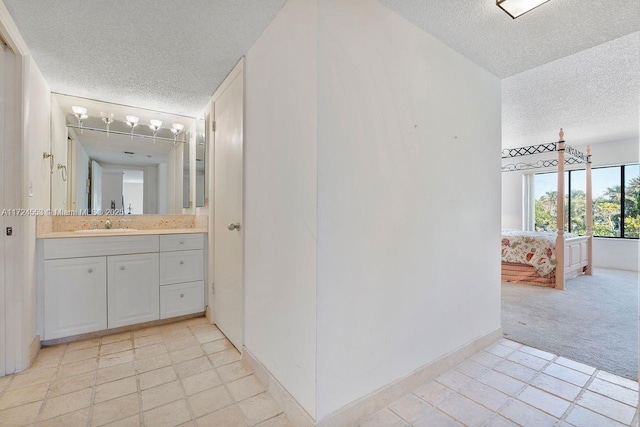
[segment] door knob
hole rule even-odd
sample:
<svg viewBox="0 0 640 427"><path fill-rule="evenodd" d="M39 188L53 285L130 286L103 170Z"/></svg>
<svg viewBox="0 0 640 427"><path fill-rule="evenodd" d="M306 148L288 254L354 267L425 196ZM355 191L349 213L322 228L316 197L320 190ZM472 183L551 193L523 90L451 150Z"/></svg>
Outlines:
<svg viewBox="0 0 640 427"><path fill-rule="evenodd" d="M228 226L228 230L232 231L235 230L240 230L241 227L240 223L230 223Z"/></svg>
<svg viewBox="0 0 640 427"><path fill-rule="evenodd" d="M125 266L121 266L120 269L121 270L125 270Z"/></svg>

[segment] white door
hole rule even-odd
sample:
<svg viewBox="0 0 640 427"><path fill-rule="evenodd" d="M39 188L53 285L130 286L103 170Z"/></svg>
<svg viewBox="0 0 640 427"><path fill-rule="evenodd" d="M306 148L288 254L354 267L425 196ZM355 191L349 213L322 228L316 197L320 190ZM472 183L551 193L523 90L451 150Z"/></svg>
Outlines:
<svg viewBox="0 0 640 427"><path fill-rule="evenodd" d="M159 300L160 296L159 273L159 253L154 253L133 255L109 256L107 261L108 289L108 328L112 328L151 321L159 319Z"/></svg>
<svg viewBox="0 0 640 427"><path fill-rule="evenodd" d="M5 352L6 354L5 339L6 312L5 310L5 217L0 214L0 377L6 375L5 366ZM6 129L5 122L5 74L6 70L5 51L4 44L0 40L0 168L5 169L5 160L4 156L5 148L5 137L4 130ZM5 182L4 177L0 177L0 212L6 208L4 190Z"/></svg>
<svg viewBox="0 0 640 427"><path fill-rule="evenodd" d="M238 65L213 96L213 112L216 129L214 134L214 288L212 310L214 322L233 344L236 348L241 349L243 342L243 251L242 238L243 158L243 83L242 64Z"/></svg>
<svg viewBox="0 0 640 427"><path fill-rule="evenodd" d="M102 210L102 168L97 162L92 160L91 163L91 209L95 212Z"/></svg>
<svg viewBox="0 0 640 427"><path fill-rule="evenodd" d="M51 260L45 260L44 313L45 340L49 340L107 329L107 280L106 257L89 257L82 258Z"/></svg>

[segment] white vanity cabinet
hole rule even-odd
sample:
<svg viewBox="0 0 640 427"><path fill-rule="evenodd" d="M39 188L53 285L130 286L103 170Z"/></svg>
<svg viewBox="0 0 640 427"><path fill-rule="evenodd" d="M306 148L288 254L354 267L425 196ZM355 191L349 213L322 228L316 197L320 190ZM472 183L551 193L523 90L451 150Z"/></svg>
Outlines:
<svg viewBox="0 0 640 427"><path fill-rule="evenodd" d="M159 260L158 253L110 256L107 260L108 318L108 327L113 328L155 320L159 319Z"/></svg>
<svg viewBox="0 0 640 427"><path fill-rule="evenodd" d="M45 339L53 339L107 329L107 284L106 257L80 258L49 260L45 262L44 272L46 279L44 294L45 303L44 326Z"/></svg>
<svg viewBox="0 0 640 427"><path fill-rule="evenodd" d="M43 247L44 263L44 337L45 341L200 312L205 311L204 276L204 234L170 234L166 235L148 235L44 239Z"/></svg>

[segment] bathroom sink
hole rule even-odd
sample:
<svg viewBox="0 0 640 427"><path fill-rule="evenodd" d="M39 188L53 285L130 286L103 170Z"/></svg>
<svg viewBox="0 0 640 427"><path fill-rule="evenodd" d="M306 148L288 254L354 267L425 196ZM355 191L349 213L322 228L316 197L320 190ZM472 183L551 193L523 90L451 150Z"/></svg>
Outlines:
<svg viewBox="0 0 640 427"><path fill-rule="evenodd" d="M120 233L135 232L139 230L131 228L124 229L126 228L114 228L110 229L100 229L80 230L76 230L75 233L85 233L106 234Z"/></svg>

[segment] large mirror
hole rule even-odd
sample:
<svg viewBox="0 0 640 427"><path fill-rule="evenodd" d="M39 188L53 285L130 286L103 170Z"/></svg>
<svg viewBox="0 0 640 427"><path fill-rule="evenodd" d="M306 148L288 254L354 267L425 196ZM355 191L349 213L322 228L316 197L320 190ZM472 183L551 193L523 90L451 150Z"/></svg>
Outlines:
<svg viewBox="0 0 640 427"><path fill-rule="evenodd" d="M196 193L195 198L197 207L201 207L205 206L206 190L206 164L208 152L207 150L208 144L208 129L206 125L209 121L209 114L201 116L197 121L196 126L195 164L195 189Z"/></svg>
<svg viewBox="0 0 640 427"><path fill-rule="evenodd" d="M196 167L191 163L190 147L196 144L196 138L191 139L197 128L195 118L175 115L59 94L52 94L52 138L50 163L52 175L51 184L51 208L55 211L72 211L82 214L179 214L192 206L192 174L196 174Z"/></svg>

